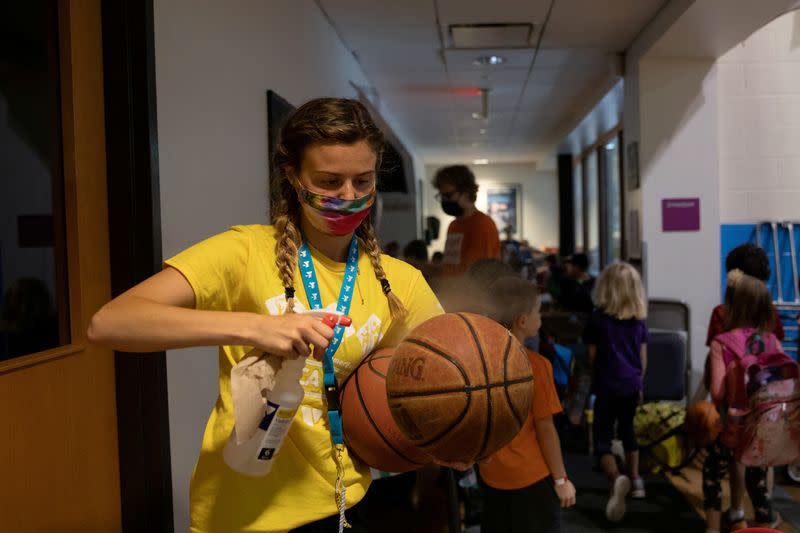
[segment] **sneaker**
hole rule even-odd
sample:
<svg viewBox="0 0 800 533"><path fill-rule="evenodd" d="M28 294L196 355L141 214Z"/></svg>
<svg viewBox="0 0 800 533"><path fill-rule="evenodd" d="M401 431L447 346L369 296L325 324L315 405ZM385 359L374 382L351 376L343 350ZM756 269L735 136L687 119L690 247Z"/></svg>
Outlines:
<svg viewBox="0 0 800 533"><path fill-rule="evenodd" d="M747 522L746 522L744 510L740 509L736 510L729 508L722 516L722 531L728 531L732 532L747 528Z"/></svg>
<svg viewBox="0 0 800 533"><path fill-rule="evenodd" d="M626 509L626 497L631 487L630 479L624 475L620 475L614 480L609 499L606 508L606 515L608 520L612 522L619 522L624 516Z"/></svg>
<svg viewBox="0 0 800 533"><path fill-rule="evenodd" d="M643 499L646 497L646 493L643 478L640 477L631 479L631 484L632 488L631 493L631 497L635 499Z"/></svg>

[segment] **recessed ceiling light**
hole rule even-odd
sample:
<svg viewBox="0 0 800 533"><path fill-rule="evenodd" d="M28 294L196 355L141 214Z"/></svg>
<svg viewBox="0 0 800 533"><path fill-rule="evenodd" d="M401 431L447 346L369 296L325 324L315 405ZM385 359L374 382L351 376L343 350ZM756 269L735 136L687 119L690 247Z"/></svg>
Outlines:
<svg viewBox="0 0 800 533"><path fill-rule="evenodd" d="M615 149L616 145L616 143L614 142L608 142L610 143L606 144L604 148L609 151Z"/></svg>
<svg viewBox="0 0 800 533"><path fill-rule="evenodd" d="M472 116L473 119L479 119L484 118L482 114L477 112L473 112L471 116Z"/></svg>
<svg viewBox="0 0 800 533"><path fill-rule="evenodd" d="M473 164L478 165L486 165L490 162L489 161L488 159L474 159L473 162Z"/></svg>
<svg viewBox="0 0 800 533"><path fill-rule="evenodd" d="M479 131L480 134L482 135L486 134L487 130L483 128L482 127Z"/></svg>
<svg viewBox="0 0 800 533"><path fill-rule="evenodd" d="M495 55L488 55L486 56L481 56L477 57L473 60L473 64L477 66L497 66L503 64L506 60L504 57Z"/></svg>

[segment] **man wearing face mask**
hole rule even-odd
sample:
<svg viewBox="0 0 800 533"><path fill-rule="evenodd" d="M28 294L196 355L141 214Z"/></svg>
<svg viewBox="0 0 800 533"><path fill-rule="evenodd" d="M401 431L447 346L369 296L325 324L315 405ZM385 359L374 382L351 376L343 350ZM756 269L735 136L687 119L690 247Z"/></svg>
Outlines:
<svg viewBox="0 0 800 533"><path fill-rule="evenodd" d="M445 213L456 218L448 227L443 263L444 271L450 274L459 274L465 272L470 265L481 259L500 258L500 244L498 230L493 220L487 215L478 210L475 205L478 188L474 174L466 165L453 165L439 169L433 179L433 185L438 191L437 197Z"/></svg>

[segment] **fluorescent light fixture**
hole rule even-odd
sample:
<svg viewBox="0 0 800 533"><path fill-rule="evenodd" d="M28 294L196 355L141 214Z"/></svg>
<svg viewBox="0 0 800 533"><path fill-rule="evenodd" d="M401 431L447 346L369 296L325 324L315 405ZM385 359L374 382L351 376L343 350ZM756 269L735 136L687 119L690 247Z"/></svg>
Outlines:
<svg viewBox="0 0 800 533"><path fill-rule="evenodd" d="M504 57L495 55L487 55L485 56L478 56L473 60L473 64L477 66L497 66L502 64L506 62L506 59Z"/></svg>
<svg viewBox="0 0 800 533"><path fill-rule="evenodd" d="M473 164L478 165L488 165L489 161L488 159L474 159L473 162Z"/></svg>

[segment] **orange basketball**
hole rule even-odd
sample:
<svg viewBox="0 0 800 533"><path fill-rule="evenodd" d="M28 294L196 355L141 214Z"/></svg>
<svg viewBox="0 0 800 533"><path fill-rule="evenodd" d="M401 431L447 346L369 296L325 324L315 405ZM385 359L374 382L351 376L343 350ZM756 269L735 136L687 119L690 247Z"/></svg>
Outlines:
<svg viewBox="0 0 800 533"><path fill-rule="evenodd" d="M343 384L340 399L344 437L350 452L363 462L372 467L387 472L405 472L416 469L431 462L431 458L411 443L398 428L390 413L386 393L386 373L393 353L393 349L383 349L372 353L365 359Z"/></svg>
<svg viewBox="0 0 800 533"><path fill-rule="evenodd" d="M721 429L721 422L719 413L713 403L703 400L690 405L687 409L685 419L685 426L691 445L697 449L703 448L717 439Z"/></svg>
<svg viewBox="0 0 800 533"><path fill-rule="evenodd" d="M507 329L487 317L466 313L448 313L419 324L396 349L389 368L386 381L390 409L394 419L410 441L428 453L438 462L446 464L472 463L487 457L509 442L519 431L528 415L533 395L533 380L530 362L522 346Z"/></svg>

